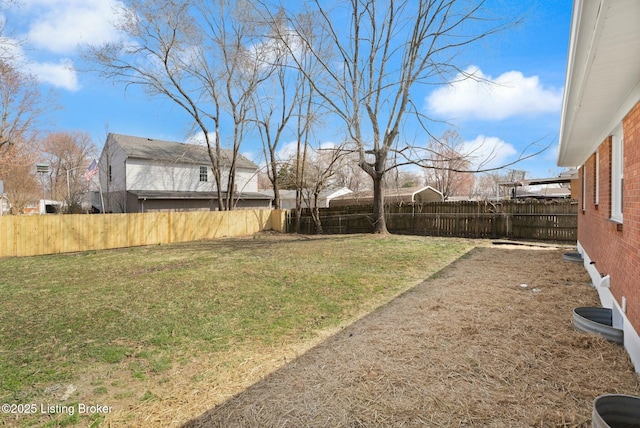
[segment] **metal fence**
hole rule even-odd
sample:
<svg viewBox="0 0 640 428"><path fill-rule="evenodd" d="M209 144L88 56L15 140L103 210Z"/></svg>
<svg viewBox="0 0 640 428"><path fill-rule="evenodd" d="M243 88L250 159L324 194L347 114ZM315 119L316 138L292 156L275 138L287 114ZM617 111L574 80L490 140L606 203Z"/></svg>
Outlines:
<svg viewBox="0 0 640 428"><path fill-rule="evenodd" d="M553 201L523 200L494 202L483 201L445 202L388 206L385 211L388 230L393 233L418 235L497 239L501 238L566 242L577 241L577 202L572 200ZM360 207L321 208L320 213L323 233L330 234L366 233L371 231L373 226L372 207ZM314 234L316 229L309 211L305 210L301 219L300 232L308 234ZM287 218L287 229L290 233L295 230L295 212L289 211Z"/></svg>

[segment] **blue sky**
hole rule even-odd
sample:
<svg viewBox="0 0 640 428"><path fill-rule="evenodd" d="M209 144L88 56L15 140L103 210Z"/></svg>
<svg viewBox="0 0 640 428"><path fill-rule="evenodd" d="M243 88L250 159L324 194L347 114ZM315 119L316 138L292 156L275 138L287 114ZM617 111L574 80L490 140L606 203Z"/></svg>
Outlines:
<svg viewBox="0 0 640 428"><path fill-rule="evenodd" d="M553 145L545 154L514 167L527 171L527 177L547 176L561 170L555 165L572 5L570 0L523 1L515 0L488 0L488 6L494 16L523 15L523 24L482 42L465 52L463 58L471 71L500 84L487 87L468 81L455 85L429 88L422 98L424 112L453 126L469 148L482 141L485 148L496 147L500 155L496 162L510 162L527 144L540 139ZM83 131L89 133L100 149L108 132L179 141L186 141L190 124L186 116L166 100L148 98L137 89L124 89L81 71L84 66L78 54L78 43L99 43L115 39L117 35L111 26L114 16L111 9L119 4L117 0L18 0L18 4L4 11L7 35L27 41L20 51L24 66L39 78L43 89L54 89L62 109L49 114L48 129L59 131ZM259 142L248 141L241 150L261 164ZM437 134L445 130L435 125L432 131ZM324 135L329 142L332 135Z"/></svg>

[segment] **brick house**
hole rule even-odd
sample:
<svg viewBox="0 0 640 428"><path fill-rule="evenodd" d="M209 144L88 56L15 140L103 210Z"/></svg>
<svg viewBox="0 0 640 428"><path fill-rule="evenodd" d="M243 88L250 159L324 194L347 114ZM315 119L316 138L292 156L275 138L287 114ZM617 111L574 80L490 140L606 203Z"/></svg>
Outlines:
<svg viewBox="0 0 640 428"><path fill-rule="evenodd" d="M640 371L640 223L640 24L640 2L636 0L574 0L558 159L559 166L579 166L579 179L578 250L583 256L585 266L598 292L602 306L612 309L614 327L623 329L625 346L637 371Z"/></svg>

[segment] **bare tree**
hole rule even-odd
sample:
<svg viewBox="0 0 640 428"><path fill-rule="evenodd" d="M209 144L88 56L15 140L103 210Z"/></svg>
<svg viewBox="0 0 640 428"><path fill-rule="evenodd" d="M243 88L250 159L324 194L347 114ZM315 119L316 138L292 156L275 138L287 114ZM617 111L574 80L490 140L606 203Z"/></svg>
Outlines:
<svg viewBox="0 0 640 428"><path fill-rule="evenodd" d="M216 184L219 209L232 209L234 205L236 165L241 143L244 139L254 92L258 86L271 72L271 67L265 67L261 55L259 34L264 33L257 28L258 20L251 16L253 9L247 1L208 0L131 0L128 7L123 8L119 28L126 38L119 42L85 48L85 57L98 67L96 71L107 78L128 86L140 86L151 96L165 97L182 109L205 139ZM223 156L222 145L227 144L233 148L230 157Z"/></svg>
<svg viewBox="0 0 640 428"><path fill-rule="evenodd" d="M3 181L7 199L10 205L10 212L13 214L22 214L27 204L42 198L42 190L41 183L37 180L35 164L38 151L33 149L33 147L21 144L13 144L5 150L4 158L0 160L0 177Z"/></svg>
<svg viewBox="0 0 640 428"><path fill-rule="evenodd" d="M306 76L303 80L303 93L306 93L305 102L298 103L298 110L296 132L296 139L297 143L295 159L294 178L294 186L296 190L296 206L295 210L296 214L296 233L300 232L301 219L304 200L304 196L307 186L306 178L310 147L310 142L312 134L312 122L308 119L314 116L315 110L314 101L314 90Z"/></svg>
<svg viewBox="0 0 640 428"><path fill-rule="evenodd" d="M462 144L461 139L457 132L448 129L439 139L431 138L428 145L430 167L425 170L425 178L427 183L441 192L446 200L451 196L469 195L472 191L474 180L474 175L470 172L464 172L472 170L471 163L473 154L466 151Z"/></svg>
<svg viewBox="0 0 640 428"><path fill-rule="evenodd" d="M323 105L322 100L316 93L307 76L317 74L319 65L315 57L308 49L305 40L314 40L318 38L315 22L312 14L302 13L298 15L299 30L305 32L305 39L300 38L298 33L288 28L286 14L282 8L274 17L267 14L266 22L270 28L269 43L272 52L268 55L274 59L275 70L274 75L278 83L275 95L279 104L278 108L260 112L256 115L265 149L265 156L269 165L268 171L271 180L277 208L279 203L279 189L283 184L296 190L296 227L298 233L304 198L309 190L305 181L310 140L315 126L319 124ZM291 131L294 135L296 146L294 161L282 164L283 159L278 159L276 150L288 123L291 123ZM270 122L263 118L272 118L274 110L279 113L275 132L269 133L267 128ZM266 98L262 97L259 102L264 105ZM287 183L280 183L283 179Z"/></svg>
<svg viewBox="0 0 640 428"><path fill-rule="evenodd" d="M270 182L270 186L274 193L274 205L276 209L280 209L281 170L282 164L278 156L278 149L282 140L286 134L289 122L294 118L298 110L297 105L301 100L302 81L297 70L287 65L289 58L289 53L280 40L287 35L281 33L279 25L275 25L276 31L272 31L262 45L263 55L263 62L265 67L272 67L272 72L264 84L254 92L253 97L254 116L262 143L264 156L267 163L266 174ZM278 15L283 16L281 11Z"/></svg>
<svg viewBox="0 0 640 428"><path fill-rule="evenodd" d="M330 40L332 56L325 56L327 46L318 47L313 41L305 37L305 31L294 16L289 21L289 26L303 39L322 67L321 73L307 75L314 89L347 127L350 138L357 147L360 167L372 178L374 194L374 233L387 233L384 212L383 180L386 173L399 165L388 162L390 152L395 151L405 159L420 163L410 156L407 140L399 141L399 135L409 116L426 127L426 118L422 117L413 98L416 87L425 84L443 84L448 76L459 74L467 78L471 78L456 61L461 49L504 29L513 24L509 22L485 21L481 11L484 1L468 2L461 0L392 0L383 4L374 0L347 0L332 9L315 0L316 23L323 28L325 37L319 40Z"/></svg>
<svg viewBox="0 0 640 428"><path fill-rule="evenodd" d="M40 149L38 138L38 131L48 109L55 109L56 105L50 95L43 95L39 89L37 80L32 76L21 71L8 60L0 58L0 180L4 180L4 185L13 213L21 213L27 203L38 198L37 188L38 184L35 178L35 171L36 155Z"/></svg>
<svg viewBox="0 0 640 428"><path fill-rule="evenodd" d="M314 220L316 233L321 235L322 231L322 226L319 209L319 198L320 194L334 183L333 178L337 171L342 167L343 163L346 159L343 147L337 147L312 149L312 153L308 160L308 164L305 169L304 178L304 187L301 192L306 204L310 209L312 218Z"/></svg>
<svg viewBox="0 0 640 428"><path fill-rule="evenodd" d="M500 173L496 172L487 173L479 174L476 177L474 190L472 196L476 198L483 199L489 199L498 197L500 195L500 191L498 183L504 180L504 178Z"/></svg>
<svg viewBox="0 0 640 428"><path fill-rule="evenodd" d="M526 172L522 170L516 170L512 169L501 172L503 173L495 171L481 174L478 175L474 189L473 195L478 198L488 199L493 198L499 199L504 198L509 198L515 195L515 193L513 185L509 186L508 184L523 180L525 178Z"/></svg>
<svg viewBox="0 0 640 428"><path fill-rule="evenodd" d="M44 107L55 108L55 104L49 104L52 100L44 96L38 88L38 82L35 77L20 71L8 61L0 59L0 162L13 151L9 150L14 146L22 144L35 144L38 136L38 125L46 111Z"/></svg>
<svg viewBox="0 0 640 428"><path fill-rule="evenodd" d="M81 197L88 192L89 188L87 181L82 178L83 173L97 153L97 149L91 138L87 133L75 132L58 132L48 135L43 142L43 151L50 168L49 176L52 199L66 201L67 212L78 212L81 208Z"/></svg>
<svg viewBox="0 0 640 428"><path fill-rule="evenodd" d="M424 185L425 180L419 173L398 168L388 172L385 178L385 188L395 188L395 189L416 187Z"/></svg>
<svg viewBox="0 0 640 428"><path fill-rule="evenodd" d="M342 187L346 187L354 192L358 192L371 189L371 180L367 173L358 165L358 153L352 147L344 156L345 158L340 169L337 170L334 175L335 185Z"/></svg>

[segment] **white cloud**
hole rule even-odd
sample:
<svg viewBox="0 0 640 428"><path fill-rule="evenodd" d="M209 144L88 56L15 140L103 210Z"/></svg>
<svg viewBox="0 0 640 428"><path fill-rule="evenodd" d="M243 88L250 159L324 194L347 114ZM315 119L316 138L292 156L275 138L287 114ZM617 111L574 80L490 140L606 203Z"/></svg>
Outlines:
<svg viewBox="0 0 640 428"><path fill-rule="evenodd" d="M338 148L338 145L335 143L331 141L325 141L327 142L322 142L319 147L320 150L334 149Z"/></svg>
<svg viewBox="0 0 640 428"><path fill-rule="evenodd" d="M198 131L194 134L193 134L186 139L185 143L195 145L206 146L206 140L205 135L203 131ZM211 132L207 135L209 135L209 139L211 144L215 144L216 136L215 132Z"/></svg>
<svg viewBox="0 0 640 428"><path fill-rule="evenodd" d="M279 149L276 154L276 158L281 161L287 161L295 158L297 151L298 144L296 140L280 145Z"/></svg>
<svg viewBox="0 0 640 428"><path fill-rule="evenodd" d="M45 82L57 87L72 91L76 91L80 89L76 72L71 61L64 59L57 63L45 62L41 63L33 62L27 63L26 66L32 74L38 78L41 82Z"/></svg>
<svg viewBox="0 0 640 428"><path fill-rule="evenodd" d="M28 40L34 46L54 53L65 54L73 52L80 43L101 43L117 39L118 34L113 25L117 18L116 8L122 6L122 2L115 0L32 0L27 3L28 12L34 16L34 20L27 33Z"/></svg>
<svg viewBox="0 0 640 428"><path fill-rule="evenodd" d="M276 153L276 157L278 161L285 162L293 161L296 157L298 148L298 142L294 140L289 142L285 143L279 145L279 149ZM321 150L325 150L334 149L338 147L338 145L331 141L326 141L321 143L316 147L310 147L307 151L307 159L309 160L314 158Z"/></svg>
<svg viewBox="0 0 640 428"><path fill-rule="evenodd" d="M550 88L545 88L541 83L538 76L525 77L520 71L512 71L506 72L495 78L485 75L478 67L472 66L465 71L476 78L466 78L460 73L450 85L437 89L425 98L425 102L427 110L440 116L448 118L471 119L501 120L515 116L525 116L559 112L562 104L562 89Z"/></svg>
<svg viewBox="0 0 640 428"><path fill-rule="evenodd" d="M513 160L513 156L517 155L518 151L510 144L497 137L487 137L483 135L478 135L474 140L464 141L461 145L460 151L468 157L473 169L484 169L500 167Z"/></svg>

